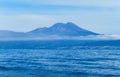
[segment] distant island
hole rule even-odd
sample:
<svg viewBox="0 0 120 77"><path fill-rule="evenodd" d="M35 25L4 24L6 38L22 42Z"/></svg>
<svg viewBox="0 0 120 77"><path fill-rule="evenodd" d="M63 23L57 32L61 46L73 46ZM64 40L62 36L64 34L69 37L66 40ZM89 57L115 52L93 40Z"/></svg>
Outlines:
<svg viewBox="0 0 120 77"><path fill-rule="evenodd" d="M67 22L69 23L57 23L50 27L37 28L37 29L27 32L24 33L24 32L5 31L0 30L0 49L32 49L119 49L120 47L120 40L117 39L112 36L109 36L96 33L85 29L81 28L75 24L71 22ZM3 41L4 40L6 41Z"/></svg>
<svg viewBox="0 0 120 77"><path fill-rule="evenodd" d="M50 27L37 28L37 29L27 32L17 32L4 30L0 30L0 39L39 39L43 38L41 39L47 38L48 38L48 37L52 39L52 38L56 38L69 37L75 37L84 36L95 35L99 35L99 34L85 29L81 28L75 24L71 22L67 22L69 23L57 23Z"/></svg>
<svg viewBox="0 0 120 77"><path fill-rule="evenodd" d="M35 30L28 32L29 34L40 35L52 35L65 36L81 36L94 35L98 35L98 34L84 29L79 27L75 24L71 22L69 22L65 24L63 23L57 23L52 26L48 28L47 27L35 29Z"/></svg>

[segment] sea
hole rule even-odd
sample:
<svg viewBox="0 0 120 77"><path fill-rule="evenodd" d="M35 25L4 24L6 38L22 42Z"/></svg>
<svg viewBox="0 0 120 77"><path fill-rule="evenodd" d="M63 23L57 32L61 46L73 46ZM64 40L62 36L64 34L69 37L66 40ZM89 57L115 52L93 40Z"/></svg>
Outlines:
<svg viewBox="0 0 120 77"><path fill-rule="evenodd" d="M19 41L0 41L0 77L120 77L120 40L75 40L44 40L46 41L39 40L35 40L25 41L21 40Z"/></svg>

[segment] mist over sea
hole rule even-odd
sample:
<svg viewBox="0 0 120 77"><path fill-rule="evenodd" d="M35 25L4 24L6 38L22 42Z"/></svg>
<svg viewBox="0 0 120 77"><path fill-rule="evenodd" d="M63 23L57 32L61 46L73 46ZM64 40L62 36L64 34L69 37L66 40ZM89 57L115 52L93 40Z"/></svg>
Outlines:
<svg viewBox="0 0 120 77"><path fill-rule="evenodd" d="M53 40L55 41L51 40L42 41L38 40L34 41L30 40L32 41L0 41L0 77L120 77L120 41L118 40L98 40L94 41L88 40Z"/></svg>

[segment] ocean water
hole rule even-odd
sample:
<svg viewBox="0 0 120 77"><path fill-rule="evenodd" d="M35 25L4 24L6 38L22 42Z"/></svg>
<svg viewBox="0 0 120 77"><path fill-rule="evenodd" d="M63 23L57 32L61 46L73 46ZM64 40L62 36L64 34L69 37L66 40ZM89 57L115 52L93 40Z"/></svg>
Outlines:
<svg viewBox="0 0 120 77"><path fill-rule="evenodd" d="M0 77L120 77L120 50L110 49L88 49L49 49L0 49Z"/></svg>
<svg viewBox="0 0 120 77"><path fill-rule="evenodd" d="M10 40L12 41L0 41L0 49L59 49L57 50L66 49L119 49L120 51L120 40L20 40L22 41L18 40L14 41Z"/></svg>

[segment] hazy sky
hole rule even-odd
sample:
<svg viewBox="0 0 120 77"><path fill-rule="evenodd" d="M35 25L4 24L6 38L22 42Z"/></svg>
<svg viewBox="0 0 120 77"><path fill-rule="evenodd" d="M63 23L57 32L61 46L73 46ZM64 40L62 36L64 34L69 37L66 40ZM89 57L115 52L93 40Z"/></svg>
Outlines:
<svg viewBox="0 0 120 77"><path fill-rule="evenodd" d="M88 29L95 32L107 34L120 34L120 0L0 0L0 29L2 30L6 30L23 31L27 31L32 30L36 28L41 27L50 26L57 22L73 22L83 28Z"/></svg>

